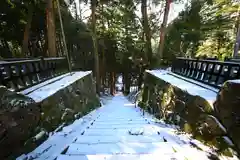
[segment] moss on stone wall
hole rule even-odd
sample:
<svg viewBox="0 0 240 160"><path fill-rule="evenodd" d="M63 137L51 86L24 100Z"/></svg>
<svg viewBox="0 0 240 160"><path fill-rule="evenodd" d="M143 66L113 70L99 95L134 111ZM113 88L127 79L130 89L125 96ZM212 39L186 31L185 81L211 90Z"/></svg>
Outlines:
<svg viewBox="0 0 240 160"><path fill-rule="evenodd" d="M220 91L219 91L217 99L214 104L215 110L219 119L226 128L229 134L233 140L239 151L240 149L240 101L240 83L237 81L228 81L224 83L224 84Z"/></svg>
<svg viewBox="0 0 240 160"><path fill-rule="evenodd" d="M66 123L70 123L77 117L85 115L97 107L101 105L95 91L94 86L92 82L92 77L90 73L89 75L82 78L70 85L62 89L53 95L44 100L40 103L42 111L41 127L48 129L46 130L51 130L56 129L59 125L59 124L64 122Z"/></svg>
<svg viewBox="0 0 240 160"><path fill-rule="evenodd" d="M144 83L142 102L139 103L141 107L149 111L157 117L164 120L165 122L177 125L184 131L192 134L196 138L211 146L215 146L220 154L226 154L228 155L233 153L231 148L235 148L228 142L231 142L230 138L228 138L228 134L226 130L217 118L216 113L213 106L207 102L203 97L197 96L192 95L182 90L177 87L170 84L146 72L145 75L145 85Z"/></svg>
<svg viewBox="0 0 240 160"><path fill-rule="evenodd" d="M6 87L0 86L0 100L1 98L0 105L0 159L4 159L7 157L14 155L14 154L19 152L22 147L24 143L28 138L32 136L39 123L40 119L40 110L39 106L35 103L33 99L17 93L8 90Z"/></svg>
<svg viewBox="0 0 240 160"><path fill-rule="evenodd" d="M0 87L1 104L0 113L0 159L14 159L15 156L20 154L23 152L28 152L32 150L39 145L48 137L48 133L53 131L61 125L66 125L73 122L76 119L81 117L85 115L94 109L100 106L100 102L97 96L95 91L95 87L92 80L92 75L90 74L76 81L70 85L58 91L52 95L37 104L30 98L24 95L18 94L14 92L9 91L4 87Z"/></svg>

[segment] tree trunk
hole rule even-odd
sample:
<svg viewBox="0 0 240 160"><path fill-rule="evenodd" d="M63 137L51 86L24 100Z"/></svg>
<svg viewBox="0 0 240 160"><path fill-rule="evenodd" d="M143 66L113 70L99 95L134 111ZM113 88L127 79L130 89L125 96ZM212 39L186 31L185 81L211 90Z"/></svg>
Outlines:
<svg viewBox="0 0 240 160"><path fill-rule="evenodd" d="M111 78L110 83L111 83L110 86L110 94L113 95L115 94L115 72L111 71L110 74L110 80Z"/></svg>
<svg viewBox="0 0 240 160"><path fill-rule="evenodd" d="M2 54L1 52L1 56L0 59L1 57L4 58L12 58L13 56L8 43L6 40L7 39L2 39L4 40L1 40L4 47L2 48L4 48L4 52Z"/></svg>
<svg viewBox="0 0 240 160"><path fill-rule="evenodd" d="M74 1L74 5L75 15L75 19L78 20L77 7L76 1Z"/></svg>
<svg viewBox="0 0 240 160"><path fill-rule="evenodd" d="M102 63L100 67L102 68L101 71L102 71L101 74L101 79L102 77L101 84L103 86L105 86L105 76L106 70L105 51L105 46L104 39L101 41L104 42L100 44L102 44L102 60L101 58ZM102 2L101 7L101 12L102 18L101 16L102 29L103 33L106 29L105 26L103 13L104 9L104 6Z"/></svg>
<svg viewBox="0 0 240 160"><path fill-rule="evenodd" d="M238 53L240 44L240 23L239 26L236 38L236 43L235 43L233 56L234 58L238 57Z"/></svg>
<svg viewBox="0 0 240 160"><path fill-rule="evenodd" d="M240 44L240 11L238 11L238 16L236 26L237 29L236 40L234 47L233 58L237 58L238 57L238 53Z"/></svg>
<svg viewBox="0 0 240 160"><path fill-rule="evenodd" d="M161 60L163 57L164 42L165 36L166 28L168 20L168 17L170 9L171 0L165 0L166 2L165 7L163 20L160 31L160 37L158 51L160 58Z"/></svg>
<svg viewBox="0 0 240 160"><path fill-rule="evenodd" d="M145 38L145 50L146 58L148 59L146 59L148 63L150 63L152 59L152 53L151 40L151 36L149 24L148 20L147 9L147 0L142 0L141 10L142 14L143 27Z"/></svg>
<svg viewBox="0 0 240 160"><path fill-rule="evenodd" d="M59 33L58 38L58 46L60 54L60 56L64 56L64 50L62 48L61 41L61 37L60 39L61 35Z"/></svg>
<svg viewBox="0 0 240 160"><path fill-rule="evenodd" d="M55 26L54 11L53 0L48 0L47 13L46 12L47 16L46 14L47 20L47 27L48 43L48 48L49 56L51 57L55 57L57 56L56 49L56 39Z"/></svg>
<svg viewBox="0 0 240 160"><path fill-rule="evenodd" d="M82 22L82 11L81 4L82 0L79 0L79 17Z"/></svg>
<svg viewBox="0 0 240 160"><path fill-rule="evenodd" d="M64 51L65 53L64 48L64 44L63 40L61 36L61 35L60 33L58 37L59 39L59 44L61 51L61 55L64 56L65 56Z"/></svg>
<svg viewBox="0 0 240 160"><path fill-rule="evenodd" d="M138 90L140 90L142 85L143 81L144 72L143 65L140 65L139 67L139 71L138 84Z"/></svg>
<svg viewBox="0 0 240 160"><path fill-rule="evenodd" d="M47 57L48 55L48 41L47 26L47 18L45 18L45 24L46 24L44 28L43 37L42 41L43 47L43 56Z"/></svg>
<svg viewBox="0 0 240 160"><path fill-rule="evenodd" d="M91 10L92 14L91 12L92 20L92 33L93 45L94 49L95 61L95 68L96 84L96 91L98 95L100 92L100 84L99 67L99 61L98 46L96 34L96 10L97 0L91 0Z"/></svg>
<svg viewBox="0 0 240 160"><path fill-rule="evenodd" d="M128 71L124 71L123 75L123 79L124 83L123 81L124 85L124 92L125 94L129 94L130 92L131 78L130 80L129 72Z"/></svg>
<svg viewBox="0 0 240 160"><path fill-rule="evenodd" d="M33 6L30 4L28 8L28 14L27 23L25 27L23 38L22 47L22 52L26 57L28 50L29 37L31 26L33 14Z"/></svg>

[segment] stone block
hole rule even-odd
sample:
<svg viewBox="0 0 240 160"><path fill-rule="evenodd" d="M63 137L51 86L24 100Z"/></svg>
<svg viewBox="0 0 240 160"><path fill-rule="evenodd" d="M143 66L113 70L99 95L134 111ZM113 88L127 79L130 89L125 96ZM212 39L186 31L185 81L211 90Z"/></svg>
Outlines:
<svg viewBox="0 0 240 160"><path fill-rule="evenodd" d="M75 81L64 87L55 88L56 86L55 81L39 88L35 86L29 95L33 95L32 99L37 97L37 103L28 96L10 91L7 88L0 86L0 99L1 97L0 106L0 159L14 159L15 156L18 156L25 151L30 151L42 143L47 138L48 134L64 124L69 124L74 120L83 116L99 106L100 106L100 101L96 94L94 85L92 79L92 74L90 73L82 77L77 77ZM41 100L41 96L47 92L48 97L45 94Z"/></svg>
<svg viewBox="0 0 240 160"><path fill-rule="evenodd" d="M218 94L217 99L214 104L215 109L218 117L222 123L226 128L229 134L233 141L236 145L239 150L240 150L240 102L240 84L239 80L231 80L233 81L228 81L224 83L223 87L220 90Z"/></svg>
<svg viewBox="0 0 240 160"><path fill-rule="evenodd" d="M0 99L1 97L0 106L0 159L4 159L10 155L21 151L21 148L25 140L26 141L32 135L39 122L40 118L40 109L34 101L30 98L21 94L13 92L7 89L6 87L0 86Z"/></svg>
<svg viewBox="0 0 240 160"><path fill-rule="evenodd" d="M240 147L240 140L239 136L240 132L240 129L237 124L240 118L240 91L240 84L235 84L228 82L224 84L224 86L219 93L217 100L214 105L204 98L198 95L189 93L188 90L182 90L180 86L173 85L166 81L150 73L146 72L145 75L145 83L143 90L143 95L144 97L140 103L150 107L153 106L157 106L159 114L161 119L168 123L179 125L183 131L192 134L192 136L213 146L219 149L222 154L229 153L230 148L234 148L233 144L237 142ZM229 133L231 137L234 143L226 143L226 138ZM206 88L202 88L203 91Z"/></svg>

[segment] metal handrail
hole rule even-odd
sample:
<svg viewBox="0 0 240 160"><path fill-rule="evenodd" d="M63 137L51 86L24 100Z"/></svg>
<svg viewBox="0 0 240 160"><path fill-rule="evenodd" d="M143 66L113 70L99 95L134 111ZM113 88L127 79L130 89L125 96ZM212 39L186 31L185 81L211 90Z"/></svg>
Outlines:
<svg viewBox="0 0 240 160"><path fill-rule="evenodd" d="M240 63L239 63L235 61L227 61L209 60L205 60L193 59L178 57L173 63L172 68L172 72L176 73L177 74L203 83L212 86L216 88L220 88L226 80L239 79L240 77Z"/></svg>
<svg viewBox="0 0 240 160"><path fill-rule="evenodd" d="M56 57L52 58L43 58L20 60L15 59L15 61L4 61L0 62L0 85L3 85L10 89L14 91L20 91L35 85L52 78L60 75L67 72L67 62L65 57Z"/></svg>

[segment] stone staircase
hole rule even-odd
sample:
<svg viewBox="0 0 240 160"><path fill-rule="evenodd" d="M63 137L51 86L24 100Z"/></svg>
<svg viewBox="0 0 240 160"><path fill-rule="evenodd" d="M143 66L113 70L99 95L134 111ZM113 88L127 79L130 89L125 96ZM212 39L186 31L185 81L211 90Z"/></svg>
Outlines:
<svg viewBox="0 0 240 160"><path fill-rule="evenodd" d="M74 139L72 143L68 144L56 158L56 160L133 160L137 159L144 160L176 160L190 160L188 159L201 160L208 159L210 150L199 142L195 140L191 140L187 135L179 134L174 126L167 125L161 122L157 122L149 115L142 116L142 112L139 108L135 108L126 98L121 95L119 95L112 98L111 102L101 108L101 110L93 121L91 121L87 127ZM198 149L202 146L201 150Z"/></svg>

